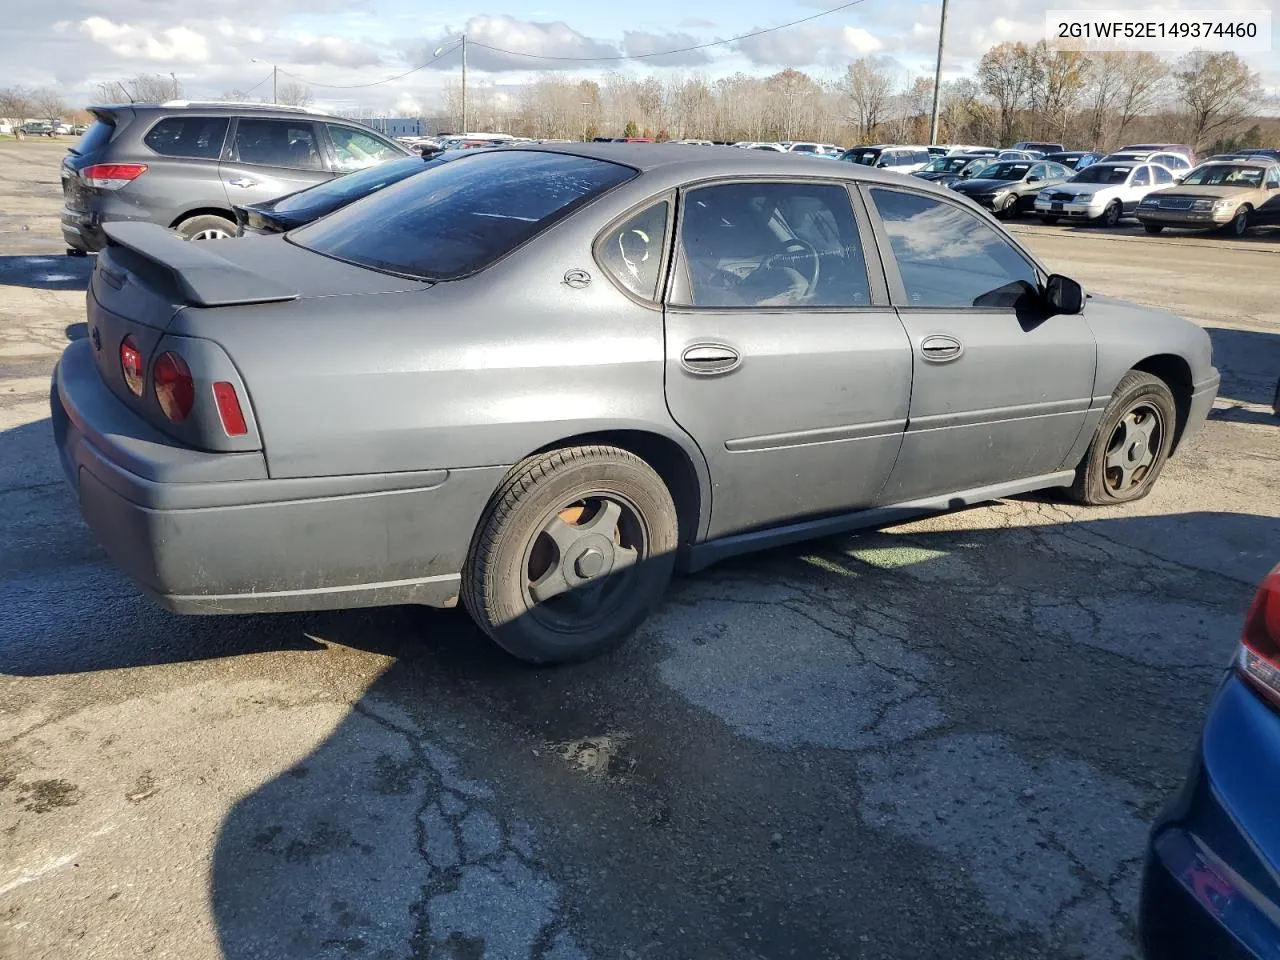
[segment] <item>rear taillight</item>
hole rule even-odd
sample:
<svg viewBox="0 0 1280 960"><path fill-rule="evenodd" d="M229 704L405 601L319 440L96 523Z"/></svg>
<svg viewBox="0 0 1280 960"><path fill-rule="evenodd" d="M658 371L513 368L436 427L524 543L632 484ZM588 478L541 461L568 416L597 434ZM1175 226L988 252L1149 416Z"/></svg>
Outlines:
<svg viewBox="0 0 1280 960"><path fill-rule="evenodd" d="M1237 664L1238 671L1257 691L1276 705L1280 707L1280 566L1276 566L1263 581L1246 617Z"/></svg>
<svg viewBox="0 0 1280 960"><path fill-rule="evenodd" d="M156 360L152 370L152 378L157 399L164 414L172 422L179 423L185 420L192 410L195 395L194 384L188 365L180 356L172 352L165 352Z"/></svg>
<svg viewBox="0 0 1280 960"><path fill-rule="evenodd" d="M225 433L230 437L246 435L248 431L246 421L234 386L230 382L221 381L213 383L213 392L220 419Z"/></svg>
<svg viewBox="0 0 1280 960"><path fill-rule="evenodd" d="M88 186L110 190L119 189L141 176L148 168L146 164L95 164L81 170L80 176Z"/></svg>
<svg viewBox="0 0 1280 960"><path fill-rule="evenodd" d="M134 396L142 396L144 385L144 368L142 355L138 349L136 343L131 336L126 336L120 346L120 359L123 378L127 387Z"/></svg>

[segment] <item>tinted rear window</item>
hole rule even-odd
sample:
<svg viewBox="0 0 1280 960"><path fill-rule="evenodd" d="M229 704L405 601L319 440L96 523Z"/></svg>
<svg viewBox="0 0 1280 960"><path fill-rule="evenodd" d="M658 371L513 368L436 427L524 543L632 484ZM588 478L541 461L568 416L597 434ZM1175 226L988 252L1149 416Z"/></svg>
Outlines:
<svg viewBox="0 0 1280 960"><path fill-rule="evenodd" d="M461 278L483 269L599 195L637 175L632 168L584 157L529 151L493 152L450 161L377 193L288 235L293 242L319 253L373 269L422 279L445 280Z"/></svg>
<svg viewBox="0 0 1280 960"><path fill-rule="evenodd" d="M73 149L74 153L83 156L97 151L108 144L115 132L115 124L97 118L86 130Z"/></svg>
<svg viewBox="0 0 1280 960"><path fill-rule="evenodd" d="M852 149L845 152L841 159L850 162L857 163L863 165L874 166L880 157L881 153L880 149Z"/></svg>
<svg viewBox="0 0 1280 960"><path fill-rule="evenodd" d="M274 209L281 213L301 213L318 210L335 209L440 164L442 160L426 161L418 157L411 157L398 160L394 160L339 177L281 199L274 204Z"/></svg>
<svg viewBox="0 0 1280 960"><path fill-rule="evenodd" d="M221 154L229 121L225 118L179 115L163 119L154 125L144 138L144 143L155 152L167 156L217 160Z"/></svg>

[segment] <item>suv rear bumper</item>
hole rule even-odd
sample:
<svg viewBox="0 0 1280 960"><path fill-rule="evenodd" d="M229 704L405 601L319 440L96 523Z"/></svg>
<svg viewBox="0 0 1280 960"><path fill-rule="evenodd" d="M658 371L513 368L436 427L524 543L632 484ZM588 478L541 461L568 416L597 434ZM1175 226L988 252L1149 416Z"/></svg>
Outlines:
<svg viewBox="0 0 1280 960"><path fill-rule="evenodd" d="M447 608L457 603L461 568L482 509L506 470L503 466L393 474L283 479L267 479L262 454L212 454L180 447L166 440L110 393L98 374L87 339L70 345L55 369L51 394L52 423L62 465L90 528L116 565L164 607L179 613L243 613L342 608L410 603ZM156 477L180 475L178 482Z"/></svg>

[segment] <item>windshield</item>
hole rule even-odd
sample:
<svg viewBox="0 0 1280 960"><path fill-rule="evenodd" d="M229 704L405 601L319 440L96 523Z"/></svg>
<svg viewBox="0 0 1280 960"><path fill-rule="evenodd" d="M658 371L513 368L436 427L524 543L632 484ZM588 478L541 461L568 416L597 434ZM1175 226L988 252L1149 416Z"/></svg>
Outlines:
<svg viewBox="0 0 1280 960"><path fill-rule="evenodd" d="M1022 179L1027 173L1030 168L1030 164L1026 162L996 162L981 170L981 178L1010 181Z"/></svg>
<svg viewBox="0 0 1280 960"><path fill-rule="evenodd" d="M955 156L938 158L930 162L923 168L923 172L958 173L970 162L972 158Z"/></svg>
<svg viewBox="0 0 1280 960"><path fill-rule="evenodd" d="M284 198L274 203L274 210L281 213L295 213L318 209L335 208L372 193L439 164L440 160L425 161L418 157L409 157L384 163L342 176Z"/></svg>
<svg viewBox="0 0 1280 960"><path fill-rule="evenodd" d="M1129 175L1133 168L1129 166L1099 165L1092 165L1072 177L1070 182L1075 183L1122 184L1127 181Z"/></svg>
<svg viewBox="0 0 1280 960"><path fill-rule="evenodd" d="M842 157L843 160L863 165L874 166L882 152L878 149L853 149L846 152Z"/></svg>
<svg viewBox="0 0 1280 960"><path fill-rule="evenodd" d="M580 156L520 150L480 152L444 163L361 200L288 235L292 242L321 254L376 270L427 280L456 280L485 268L599 195L637 175L633 168Z"/></svg>
<svg viewBox="0 0 1280 960"><path fill-rule="evenodd" d="M1231 164L1211 164L1199 168L1188 174L1182 182L1183 186L1192 185L1238 187L1259 187L1262 183L1264 171L1261 167L1247 166Z"/></svg>

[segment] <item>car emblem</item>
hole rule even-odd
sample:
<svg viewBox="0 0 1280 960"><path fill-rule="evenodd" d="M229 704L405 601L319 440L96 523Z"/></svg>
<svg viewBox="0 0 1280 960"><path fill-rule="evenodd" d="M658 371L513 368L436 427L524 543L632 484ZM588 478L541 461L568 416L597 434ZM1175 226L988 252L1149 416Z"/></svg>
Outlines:
<svg viewBox="0 0 1280 960"><path fill-rule="evenodd" d="M91 329L91 337L93 345L96 351L100 351L102 346L101 339L101 335L99 330L96 326Z"/></svg>
<svg viewBox="0 0 1280 960"><path fill-rule="evenodd" d="M587 271L580 268L567 270L563 278L563 283L573 288L585 288L591 281L591 276Z"/></svg>

